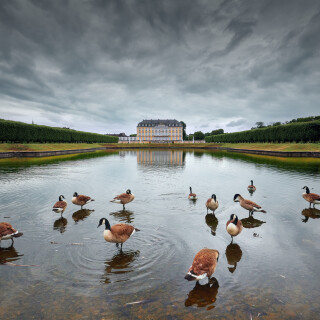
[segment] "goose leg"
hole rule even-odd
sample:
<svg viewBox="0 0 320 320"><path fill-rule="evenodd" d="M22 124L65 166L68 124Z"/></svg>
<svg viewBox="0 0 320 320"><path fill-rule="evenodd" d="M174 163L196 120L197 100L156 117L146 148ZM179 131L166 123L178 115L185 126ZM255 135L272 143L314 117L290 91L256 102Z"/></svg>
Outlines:
<svg viewBox="0 0 320 320"><path fill-rule="evenodd" d="M125 205L123 203L123 210L125 210Z"/></svg>

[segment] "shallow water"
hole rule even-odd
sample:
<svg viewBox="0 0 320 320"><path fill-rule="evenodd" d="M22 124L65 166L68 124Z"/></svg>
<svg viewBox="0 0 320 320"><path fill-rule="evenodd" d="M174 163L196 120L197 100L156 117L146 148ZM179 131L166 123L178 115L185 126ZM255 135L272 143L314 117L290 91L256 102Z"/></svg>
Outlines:
<svg viewBox="0 0 320 320"><path fill-rule="evenodd" d="M320 159L286 159L220 152L157 150L139 150L135 151L105 152L54 158L0 160L0 177L1 187L0 221L6 221L25 234L10 247L11 241L2 241L0 252L0 318L13 319L197 319L303 319L319 319L320 307L318 301L320 282L318 267L320 259L319 237L320 229L320 209L308 209L309 205L301 196L303 186L308 185L312 192L320 193ZM220 250L220 256L216 271L210 282L203 280L199 283L185 281L184 276L196 253L204 247ZM112 244L103 240L103 227L96 228L101 217L107 217L111 223L129 223L140 229L124 244L122 253ZM258 203L266 210L268 214L256 213L252 217L233 200L235 192ZM246 228L232 242L224 227L231 213L237 214ZM108 202L115 196L129 188L135 196L135 200L127 205L125 212L120 205ZM74 191L91 196L96 200L82 209L70 203ZM50 210L60 194L65 195L68 205L62 217ZM214 192L220 204L214 215L206 212L205 202ZM197 202L187 200L190 185L198 196ZM251 195L246 189L252 178L258 190Z"/></svg>

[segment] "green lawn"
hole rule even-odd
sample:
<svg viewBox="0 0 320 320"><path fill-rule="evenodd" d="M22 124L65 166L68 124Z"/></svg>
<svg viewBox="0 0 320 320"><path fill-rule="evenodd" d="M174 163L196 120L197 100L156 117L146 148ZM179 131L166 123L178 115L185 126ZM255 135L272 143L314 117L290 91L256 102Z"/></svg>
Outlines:
<svg viewBox="0 0 320 320"><path fill-rule="evenodd" d="M316 151L320 152L320 143L234 143L204 143L186 144L182 143L168 144L151 144L147 143L143 144L117 144L95 143L91 144L81 143L47 143L49 144L41 143L24 144L8 143L0 143L0 152L17 151L50 151L65 150L82 149L102 147L132 148L133 147L139 148L160 147L174 148L177 147L191 148L196 147L203 147L207 148L214 147L225 147L239 149L252 149L259 150L282 151Z"/></svg>

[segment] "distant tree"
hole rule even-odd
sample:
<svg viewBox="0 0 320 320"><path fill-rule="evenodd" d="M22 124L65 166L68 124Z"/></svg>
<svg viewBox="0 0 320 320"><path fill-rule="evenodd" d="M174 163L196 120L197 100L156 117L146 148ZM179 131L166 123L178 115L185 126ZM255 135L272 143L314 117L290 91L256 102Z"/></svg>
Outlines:
<svg viewBox="0 0 320 320"><path fill-rule="evenodd" d="M281 125L281 122L276 122L272 123L272 126L277 126Z"/></svg>
<svg viewBox="0 0 320 320"><path fill-rule="evenodd" d="M256 124L256 128L264 128L265 127L264 122L259 121L259 122L254 123Z"/></svg>
<svg viewBox="0 0 320 320"><path fill-rule="evenodd" d="M204 140L205 136L203 132L199 131L195 132L194 133L194 139L197 140Z"/></svg>
<svg viewBox="0 0 320 320"><path fill-rule="evenodd" d="M187 134L187 140L189 141L193 141L193 137L194 135L193 134L189 134L188 136Z"/></svg>
<svg viewBox="0 0 320 320"><path fill-rule="evenodd" d="M182 121L179 121L182 123L183 127L183 140L187 140L186 128L186 124Z"/></svg>
<svg viewBox="0 0 320 320"><path fill-rule="evenodd" d="M210 135L214 135L223 134L224 132L224 130L222 129L219 129L211 131Z"/></svg>
<svg viewBox="0 0 320 320"><path fill-rule="evenodd" d="M130 134L130 137L136 137L138 135L136 134Z"/></svg>

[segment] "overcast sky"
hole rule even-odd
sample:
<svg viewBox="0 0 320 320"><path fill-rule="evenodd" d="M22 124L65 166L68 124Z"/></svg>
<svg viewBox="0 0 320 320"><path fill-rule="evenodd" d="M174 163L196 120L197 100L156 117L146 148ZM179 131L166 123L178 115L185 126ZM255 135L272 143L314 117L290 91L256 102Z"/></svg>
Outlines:
<svg viewBox="0 0 320 320"><path fill-rule="evenodd" d="M176 119L187 123L187 134L199 130L206 132L221 128L228 132L250 129L258 120L267 123L312 115L320 115L320 0L167 0L140 0L132 1L112 0L64 0L0 0L0 118L60 127L64 126L79 130L102 133L135 133L137 123L144 119Z"/></svg>

